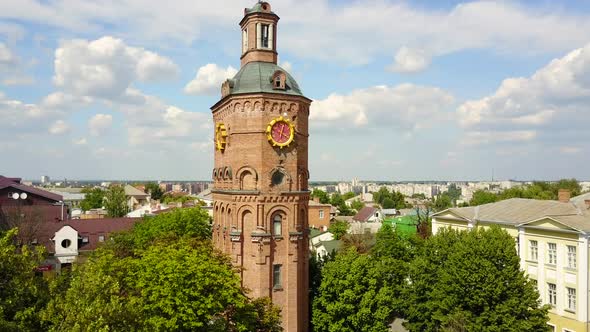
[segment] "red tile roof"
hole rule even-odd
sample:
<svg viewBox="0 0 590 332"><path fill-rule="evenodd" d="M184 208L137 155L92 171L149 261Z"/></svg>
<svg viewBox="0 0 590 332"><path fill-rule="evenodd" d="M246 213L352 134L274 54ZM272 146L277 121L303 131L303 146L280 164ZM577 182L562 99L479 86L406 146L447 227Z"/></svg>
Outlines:
<svg viewBox="0 0 590 332"><path fill-rule="evenodd" d="M43 197L49 200L56 202L63 201L63 196L59 195L40 189L30 186L24 185L20 183L20 178L8 178L0 175L0 190L9 187L17 189L27 193L32 194Z"/></svg>
<svg viewBox="0 0 590 332"><path fill-rule="evenodd" d="M372 207L364 206L353 218L353 220L357 221L366 222L377 210L376 208Z"/></svg>
<svg viewBox="0 0 590 332"><path fill-rule="evenodd" d="M51 240L62 227L69 226L75 229L78 233L80 239L79 244L79 251L87 251L94 250L100 245L99 236L103 235L106 242L111 234L132 229L133 225L137 222L142 220L142 218L102 218L98 219L87 219L67 220L63 222L49 223L45 223L39 233L38 239L40 244L45 245L48 252L53 253L55 250L53 241ZM82 242L83 237L88 237L88 242Z"/></svg>

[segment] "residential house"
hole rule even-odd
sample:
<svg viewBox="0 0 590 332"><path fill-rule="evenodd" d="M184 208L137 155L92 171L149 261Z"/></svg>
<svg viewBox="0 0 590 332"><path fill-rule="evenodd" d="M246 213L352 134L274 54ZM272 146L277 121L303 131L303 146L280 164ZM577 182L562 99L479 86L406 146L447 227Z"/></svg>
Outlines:
<svg viewBox="0 0 590 332"><path fill-rule="evenodd" d="M381 228L383 219L383 214L381 209L375 207L365 206L352 218L352 222L350 224L349 233L352 234L375 233Z"/></svg>
<svg viewBox="0 0 590 332"><path fill-rule="evenodd" d="M44 262L43 266L44 270L54 270L58 272L65 266L69 265L87 253L93 251L104 242L108 240L113 233L131 229L135 223L143 219L140 218L103 218L101 219L91 219L69 220L65 222L46 223L43 228L39 240L39 244L44 245L49 253L49 258Z"/></svg>
<svg viewBox="0 0 590 332"><path fill-rule="evenodd" d="M329 227L332 220L332 205L319 203L319 200L310 200L308 207L308 217L309 227L318 229L325 230Z"/></svg>
<svg viewBox="0 0 590 332"><path fill-rule="evenodd" d="M333 234L327 231L323 231L316 229L311 229L310 232L309 244L310 248L310 252L314 252L319 260L326 256L335 252L342 246L342 241L334 239Z"/></svg>
<svg viewBox="0 0 590 332"><path fill-rule="evenodd" d="M138 208L147 204L149 204L150 200L150 195L130 185L125 185L124 190L125 190L125 194L127 198L127 204L130 211L136 210Z"/></svg>
<svg viewBox="0 0 590 332"><path fill-rule="evenodd" d="M566 332L575 332L587 331L589 326L589 278L590 248L589 244L590 230L590 193L569 199L569 192L560 190L559 201L538 200L515 198L474 207L452 208L434 214L432 220L432 230L435 235L443 227L466 230L478 227L488 227L495 224L507 231L514 239L522 270L526 272L531 279L535 279L542 303L551 305L549 323L553 331Z"/></svg>
<svg viewBox="0 0 590 332"><path fill-rule="evenodd" d="M35 187L22 184L20 178L11 178L0 176L0 229L7 228L19 227L19 240L26 243L36 243L40 227L45 223L49 223L57 222L68 219L69 212L68 207L64 205L62 196Z"/></svg>

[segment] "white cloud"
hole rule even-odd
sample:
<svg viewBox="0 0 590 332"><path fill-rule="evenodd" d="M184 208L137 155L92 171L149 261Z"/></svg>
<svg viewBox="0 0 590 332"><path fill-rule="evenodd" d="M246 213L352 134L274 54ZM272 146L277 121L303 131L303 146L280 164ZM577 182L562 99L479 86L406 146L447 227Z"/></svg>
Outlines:
<svg viewBox="0 0 590 332"><path fill-rule="evenodd" d="M317 100L312 103L310 114L310 122L311 126L332 128L336 129L388 127L404 131L410 131L430 126L437 121L443 121L449 119L446 111L454 102L453 96L447 92L438 88L420 86L409 84L402 84L393 87L385 86L378 86L355 90L347 95L333 94L322 100Z"/></svg>
<svg viewBox="0 0 590 332"><path fill-rule="evenodd" d="M581 148L572 146L564 146L559 148L559 151L564 154L577 154L581 152L582 150Z"/></svg>
<svg viewBox="0 0 590 332"><path fill-rule="evenodd" d="M417 49L411 49L407 47L403 46L397 53L394 58L394 64L387 68L391 71L403 73L412 73L422 71L430 65L430 59L424 51Z"/></svg>
<svg viewBox="0 0 590 332"><path fill-rule="evenodd" d="M345 4L324 0L277 0L272 3L274 11L282 16L279 34L281 48L301 57L363 65L380 55L390 57L403 47L423 50L432 57L462 50L488 48L498 52L521 55L531 53L564 51L585 43L590 32L590 17L578 12L567 13L559 6L530 6L508 1L476 1L459 4L451 9L429 9L422 6L412 6L412 2L388 1L359 1ZM219 42L237 40L239 35L234 25L244 14L233 0L205 1L177 0L163 6L161 2L124 0L105 3L76 0L58 0L47 2L5 0L0 3L0 17L55 26L78 32L83 31L99 34L110 29L139 40L154 41L156 46L168 42L192 43L196 39ZM234 33L234 39L224 37Z"/></svg>
<svg viewBox="0 0 590 332"><path fill-rule="evenodd" d="M286 71L292 75L293 74L292 69L293 71L293 67L292 64L288 61L279 61L278 65Z"/></svg>
<svg viewBox="0 0 590 332"><path fill-rule="evenodd" d="M590 125L590 114L587 107L590 101L590 44L584 47L573 51L563 57L552 61L528 78L509 78L503 81L495 93L478 100L467 101L458 108L457 113L459 122L468 132L468 140L474 138L473 143L488 143L499 140L510 141L526 141L544 137L552 140L565 139L581 140L588 137L585 133ZM488 131L500 137L489 138Z"/></svg>
<svg viewBox="0 0 590 332"><path fill-rule="evenodd" d="M87 143L88 143L86 138L78 138L80 139L76 139L71 142L75 145L82 146L87 145Z"/></svg>
<svg viewBox="0 0 590 332"><path fill-rule="evenodd" d="M15 63L16 63L17 58L16 57L12 52L4 43L0 42L0 65L11 65Z"/></svg>
<svg viewBox="0 0 590 332"><path fill-rule="evenodd" d="M215 64L210 63L199 68L197 72L196 77L185 86L184 91L185 93L193 95L212 95L220 92L221 84L227 79L232 78L237 72L237 70L231 66L224 69L219 67Z"/></svg>
<svg viewBox="0 0 590 332"><path fill-rule="evenodd" d="M49 121L55 121L55 119L61 117L62 113L52 110L42 108L37 105L24 103L22 101L9 99L0 92L0 119L3 119L0 122L0 136L6 135L19 134L38 131L46 126Z"/></svg>
<svg viewBox="0 0 590 332"><path fill-rule="evenodd" d="M13 76L15 77L10 77L4 78L1 82L2 85L9 86L14 86L31 85L37 82L35 80L33 77L27 76Z"/></svg>
<svg viewBox="0 0 590 332"><path fill-rule="evenodd" d="M154 81L168 79L178 74L178 68L171 60L141 48L127 46L121 39L106 36L93 41L81 40L80 39L63 41L60 46L55 52L55 74L53 80L55 84L67 93L79 96L95 97L107 99L125 99L133 83L137 81Z"/></svg>
<svg viewBox="0 0 590 332"><path fill-rule="evenodd" d="M89 120L88 125L90 133L94 136L98 136L102 134L110 128L112 124L112 119L113 119L112 115L108 114L96 114Z"/></svg>
<svg viewBox="0 0 590 332"><path fill-rule="evenodd" d="M69 125L64 121L62 120L57 120L50 126L48 130L50 134L55 135L60 135L65 133L69 131L70 129Z"/></svg>

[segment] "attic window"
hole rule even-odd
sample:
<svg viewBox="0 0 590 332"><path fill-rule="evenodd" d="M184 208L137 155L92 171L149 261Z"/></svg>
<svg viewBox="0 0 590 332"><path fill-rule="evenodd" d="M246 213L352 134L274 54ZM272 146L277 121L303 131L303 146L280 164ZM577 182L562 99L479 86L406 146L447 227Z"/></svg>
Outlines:
<svg viewBox="0 0 590 332"><path fill-rule="evenodd" d="M278 90L285 90L286 88L286 75L283 71L279 70L278 70L273 74L272 79L273 89Z"/></svg>

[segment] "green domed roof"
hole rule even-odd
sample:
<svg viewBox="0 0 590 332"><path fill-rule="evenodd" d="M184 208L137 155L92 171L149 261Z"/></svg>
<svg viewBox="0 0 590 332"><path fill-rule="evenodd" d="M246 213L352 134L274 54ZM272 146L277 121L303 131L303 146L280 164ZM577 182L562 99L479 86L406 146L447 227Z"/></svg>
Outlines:
<svg viewBox="0 0 590 332"><path fill-rule="evenodd" d="M284 69L273 63L263 62L249 62L241 68L239 72L230 80L230 95L249 93L261 93L261 92L302 96L303 95L295 79L286 71ZM277 71L283 71L286 75L285 89L273 89L272 75Z"/></svg>
<svg viewBox="0 0 590 332"><path fill-rule="evenodd" d="M245 14L256 13L262 13L267 11L263 8L263 5L268 5L268 3L262 2L257 2L253 7L248 9L247 7L245 10ZM274 14L271 10L270 13Z"/></svg>

